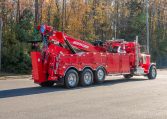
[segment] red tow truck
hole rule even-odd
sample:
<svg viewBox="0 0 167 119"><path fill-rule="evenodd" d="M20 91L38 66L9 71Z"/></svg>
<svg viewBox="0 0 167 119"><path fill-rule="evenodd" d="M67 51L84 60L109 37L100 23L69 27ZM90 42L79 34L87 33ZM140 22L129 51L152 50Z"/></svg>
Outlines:
<svg viewBox="0 0 167 119"><path fill-rule="evenodd" d="M134 76L146 76L150 79L155 79L157 75L156 64L150 62L150 55L148 54L141 53L140 49L140 45L138 43L138 39L134 42L127 42L123 40L111 40L104 42L97 41L93 44L89 43L85 41L73 38L65 34L65 33L53 30L52 26L42 25L37 28L40 32L42 37L43 46L40 50L36 48L37 42L33 42L34 49L31 53L32 63L32 75L34 82L42 86L51 86L55 83L63 83L64 86L68 88L73 88L78 86L79 83L82 86L89 86L95 83L100 83L104 82L106 76L110 74L111 75L122 75L126 78L130 78Z"/></svg>

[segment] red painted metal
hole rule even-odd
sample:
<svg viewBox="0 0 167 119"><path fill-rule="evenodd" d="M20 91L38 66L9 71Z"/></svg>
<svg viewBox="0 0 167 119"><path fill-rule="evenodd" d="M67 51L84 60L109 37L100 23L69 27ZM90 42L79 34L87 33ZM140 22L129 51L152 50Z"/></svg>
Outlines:
<svg viewBox="0 0 167 119"><path fill-rule="evenodd" d="M35 83L40 83L48 81L57 81L65 76L65 75L69 68L74 68L78 71L82 71L87 67L91 68L94 72L99 67L103 67L106 71L107 74L131 74L136 67L136 50L135 48L137 44L140 47L140 45L135 43L136 42L126 42L121 40L107 41L102 45L104 46L95 46L87 42L77 39L71 37L62 32L55 31L54 32L52 27L48 26L45 25L45 32L41 35L46 35L47 33L51 34L48 38L48 46L47 48L43 48L42 52L34 51L31 53L32 61L32 68L33 66L32 72L33 78ZM140 53L140 49L139 50L139 66L143 68L145 73L148 74L150 65L151 65L150 60L150 55L144 55ZM71 47L75 49L77 51L75 53L71 51L70 47L68 46L68 42L69 43ZM40 26L36 29L40 30ZM110 51L111 47L114 50Z"/></svg>
<svg viewBox="0 0 167 119"><path fill-rule="evenodd" d="M41 57L41 53L39 52L31 52L32 64L33 68L32 66L32 75L35 83L41 83L46 81L46 76L44 71L46 70L43 70L43 63Z"/></svg>

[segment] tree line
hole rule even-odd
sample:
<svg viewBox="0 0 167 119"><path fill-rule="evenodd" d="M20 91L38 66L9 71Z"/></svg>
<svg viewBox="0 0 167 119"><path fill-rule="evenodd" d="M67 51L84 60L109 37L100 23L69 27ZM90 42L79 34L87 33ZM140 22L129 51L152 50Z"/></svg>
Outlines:
<svg viewBox="0 0 167 119"><path fill-rule="evenodd" d="M102 41L114 39L124 39L127 41L134 41L136 36L139 36L139 41L145 48L146 44L146 0L81 0L0 0L0 17L3 21L2 44L2 66L3 71L20 73L24 73L29 72L31 68L30 53L30 45L26 42L30 40L35 40L39 38L36 31L33 27L41 24L45 24L52 25L56 30L63 31L72 36L86 41L91 42L95 40L102 40ZM160 57L165 56L167 49L166 47L167 43L167 0L149 0L149 17L150 45L150 52L152 56L152 61L158 61Z"/></svg>

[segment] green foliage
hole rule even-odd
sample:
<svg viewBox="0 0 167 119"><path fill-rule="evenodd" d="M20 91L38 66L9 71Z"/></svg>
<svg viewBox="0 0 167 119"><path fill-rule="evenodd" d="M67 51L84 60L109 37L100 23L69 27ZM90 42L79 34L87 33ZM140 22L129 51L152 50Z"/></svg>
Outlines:
<svg viewBox="0 0 167 119"><path fill-rule="evenodd" d="M20 18L19 24L18 22L15 26L15 29L16 39L20 41L21 42L26 42L32 39L33 38L32 34L33 28L33 15L31 11L27 9L25 9L22 14Z"/></svg>
<svg viewBox="0 0 167 119"><path fill-rule="evenodd" d="M15 73L26 73L30 72L31 68L31 62L29 53L30 47L27 43L27 41L32 40L34 37L33 28L33 24L32 13L28 10L27 9L23 11L23 13L20 18L20 22L19 23L15 23L12 19L6 27L8 28L3 32L3 39L2 56L2 70L6 72Z"/></svg>
<svg viewBox="0 0 167 119"><path fill-rule="evenodd" d="M60 31L62 28L61 27L60 18L59 17L61 16L55 15L53 23L53 25L56 29Z"/></svg>
<svg viewBox="0 0 167 119"><path fill-rule="evenodd" d="M155 60L161 57L166 56L167 50L167 46L166 48L167 44L167 35L164 35L163 37L163 35L165 31L161 28L159 30L158 28L155 32L156 35L157 33L156 38L156 44L155 45L151 44L152 46L151 50L154 61Z"/></svg>
<svg viewBox="0 0 167 119"><path fill-rule="evenodd" d="M25 45L24 44L19 42L13 37L11 37L14 42L10 44L6 42L7 43L4 43L2 51L2 63L3 71L13 73L26 73L30 71L31 64L30 57L28 53L28 50L27 50L29 47ZM6 38L7 39L9 38L8 34L5 35L7 35Z"/></svg>
<svg viewBox="0 0 167 119"><path fill-rule="evenodd" d="M133 1L130 1L130 3L126 3L129 5L127 7L130 12L130 14L128 18L129 22L128 20L128 27L127 25L126 30L122 31L120 31L120 37L128 41L133 41L137 35L138 37L139 35L139 42L142 44L146 43L145 42L146 36L145 38L146 34L145 36L146 30L146 25L145 23L146 19L146 15L142 10L144 9L141 4L140 2L135 1L131 0Z"/></svg>

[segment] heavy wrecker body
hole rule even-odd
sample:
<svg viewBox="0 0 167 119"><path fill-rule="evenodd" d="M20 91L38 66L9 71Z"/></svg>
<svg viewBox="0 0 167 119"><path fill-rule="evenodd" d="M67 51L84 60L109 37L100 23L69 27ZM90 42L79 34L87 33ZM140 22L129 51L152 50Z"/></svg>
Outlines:
<svg viewBox="0 0 167 119"><path fill-rule="evenodd" d="M150 79L155 79L157 74L156 68L156 64L150 62L150 54L142 54L140 51L140 46L137 39L135 42L127 42L123 40L110 40L103 43L99 41L95 42L93 45L89 43L82 40L76 39L69 36L62 32L55 31L51 26L42 25L37 28L40 32L42 37L43 46L40 51L36 48L31 52L32 64L32 75L34 82L42 86L51 86L55 83L61 83L68 88L74 88L79 84L82 86L89 86L95 83L100 83L104 82L106 75L122 75L126 78L130 78L133 76L146 76ZM37 42L34 41L32 46L36 46Z"/></svg>

